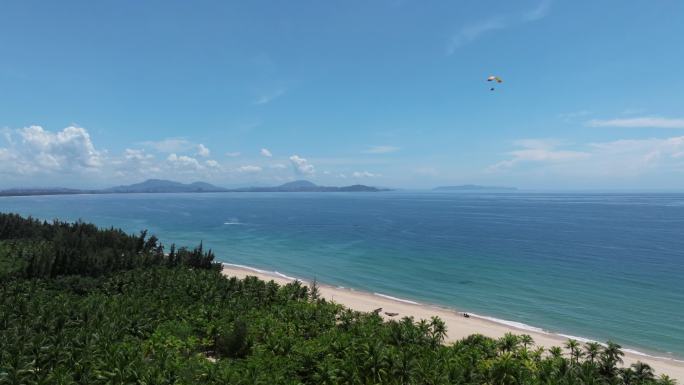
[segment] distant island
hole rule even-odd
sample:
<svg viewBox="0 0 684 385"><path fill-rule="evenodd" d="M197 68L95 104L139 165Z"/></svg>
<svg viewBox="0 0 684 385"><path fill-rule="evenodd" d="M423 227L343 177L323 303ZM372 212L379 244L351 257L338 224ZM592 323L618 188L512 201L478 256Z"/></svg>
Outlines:
<svg viewBox="0 0 684 385"><path fill-rule="evenodd" d="M433 191L452 192L457 192L480 191L517 191L517 188L513 187L497 186L492 186L472 185L443 186L437 187L433 189Z"/></svg>
<svg viewBox="0 0 684 385"><path fill-rule="evenodd" d="M168 180L154 179L150 179L143 182L129 185L118 186L97 191L104 193L166 193L219 192L228 192L230 190L204 182L196 182L188 184Z"/></svg>
<svg viewBox="0 0 684 385"><path fill-rule="evenodd" d="M150 179L143 182L129 185L125 185L102 189L74 189L58 187L54 188L17 188L0 190L0 196L20 196L53 195L100 194L152 193L186 193L235 192L376 192L389 190L359 184L339 187L329 186L320 186L305 180L295 181L272 187L251 187L230 189L217 186L204 182L197 182L186 184L180 182L157 179Z"/></svg>
<svg viewBox="0 0 684 385"><path fill-rule="evenodd" d="M324 186L320 186L305 180L300 180L287 183L274 187L251 187L232 190L229 191L244 192L370 192L389 191L389 189L383 189L359 184L340 187Z"/></svg>

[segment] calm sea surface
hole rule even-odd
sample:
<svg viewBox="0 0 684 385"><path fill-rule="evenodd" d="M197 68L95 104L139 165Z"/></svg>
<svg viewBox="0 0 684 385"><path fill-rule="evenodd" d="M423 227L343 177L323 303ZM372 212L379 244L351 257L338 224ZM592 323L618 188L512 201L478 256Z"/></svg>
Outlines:
<svg viewBox="0 0 684 385"><path fill-rule="evenodd" d="M611 339L627 347L659 355L684 356L684 194L467 194L388 192L384 193L267 193L97 195L0 198L0 211L30 215L43 219L84 220L104 226L120 227L131 233L146 228L166 242L193 246L203 241L205 246L214 250L221 261L257 267L307 279L410 299L420 302L444 305L480 314L540 327L545 330L604 341Z"/></svg>

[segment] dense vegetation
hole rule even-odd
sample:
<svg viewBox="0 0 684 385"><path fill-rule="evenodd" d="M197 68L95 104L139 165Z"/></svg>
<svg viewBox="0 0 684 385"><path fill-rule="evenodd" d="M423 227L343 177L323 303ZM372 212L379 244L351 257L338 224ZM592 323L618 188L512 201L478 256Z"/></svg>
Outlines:
<svg viewBox="0 0 684 385"><path fill-rule="evenodd" d="M134 237L115 229L101 230L89 224L46 223L0 213L0 384L674 384L665 376L656 379L650 366L640 363L628 368L619 368L622 354L618 345L580 344L570 339L566 353L556 346L547 351L534 347L531 337L507 335L497 341L477 334L448 346L442 343L447 331L439 319L416 321L412 319L384 322L378 315L354 312L320 298L315 287L310 289L297 283L282 286L252 278L241 280L222 276L210 253L201 248L164 251L158 240L143 233Z"/></svg>
<svg viewBox="0 0 684 385"><path fill-rule="evenodd" d="M0 278L7 276L26 278L52 278L60 276L74 275L95 277L120 271L157 266L175 267L182 266L207 269L212 268L220 269L220 265L212 263L214 256L211 251L204 253L202 245L192 250L171 246L169 253L165 254L163 247L155 236L148 237L145 230L137 236L125 234L122 230L110 229L102 230L93 225L81 222L71 223L57 221L50 223L24 218L11 214L0 214Z"/></svg>

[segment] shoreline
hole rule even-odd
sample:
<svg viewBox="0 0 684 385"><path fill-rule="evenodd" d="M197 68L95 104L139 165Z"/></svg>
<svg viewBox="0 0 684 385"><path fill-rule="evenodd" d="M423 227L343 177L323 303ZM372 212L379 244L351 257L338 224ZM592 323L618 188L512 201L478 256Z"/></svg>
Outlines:
<svg viewBox="0 0 684 385"><path fill-rule="evenodd" d="M593 340L581 337L549 332L533 326L513 321L504 320L468 312L469 318L464 317L462 312L452 308L394 297L388 294L359 291L354 289L329 285L317 281L321 296L351 309L364 312L370 312L378 308L383 308L382 317L387 320L394 318L384 314L384 312L399 313L394 319L400 319L406 316L411 316L418 320L438 316L446 323L448 329L446 343L454 342L473 334L481 334L489 337L498 338L509 332L516 334L528 334L534 338L535 345L544 347L561 346L570 338L585 343ZM624 365L628 366L638 361L649 364L656 371L657 375L664 374L684 383L684 361L675 358L655 356L624 347ZM255 276L266 281L272 280L281 285L297 280L310 286L308 281L283 274L277 271L267 271L250 266L221 262L223 275L240 277Z"/></svg>

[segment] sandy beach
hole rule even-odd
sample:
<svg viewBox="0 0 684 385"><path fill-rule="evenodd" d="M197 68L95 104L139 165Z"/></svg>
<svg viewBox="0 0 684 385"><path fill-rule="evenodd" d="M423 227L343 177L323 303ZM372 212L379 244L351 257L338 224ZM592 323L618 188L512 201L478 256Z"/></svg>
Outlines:
<svg viewBox="0 0 684 385"><path fill-rule="evenodd" d="M408 316L418 319L428 319L434 316L438 316L446 323L448 330L447 342L455 341L476 333L495 338L500 337L509 332L516 334L528 334L533 337L536 345L546 347L561 346L568 340L564 336L522 329L474 316L466 318L460 312L450 309L381 296L370 293L335 287L318 283L321 295L325 298L355 310L369 312L379 308L383 309L382 316L389 319L383 312L398 313L397 318ZM666 374L684 384L684 362L676 360L641 355L625 351L624 364L629 365L638 361L646 362L655 369L657 375ZM255 276L266 281L272 280L280 284L287 284L293 280L269 273L235 265L225 264L223 270L223 275L241 278L248 276ZM299 281L308 284L304 279Z"/></svg>

